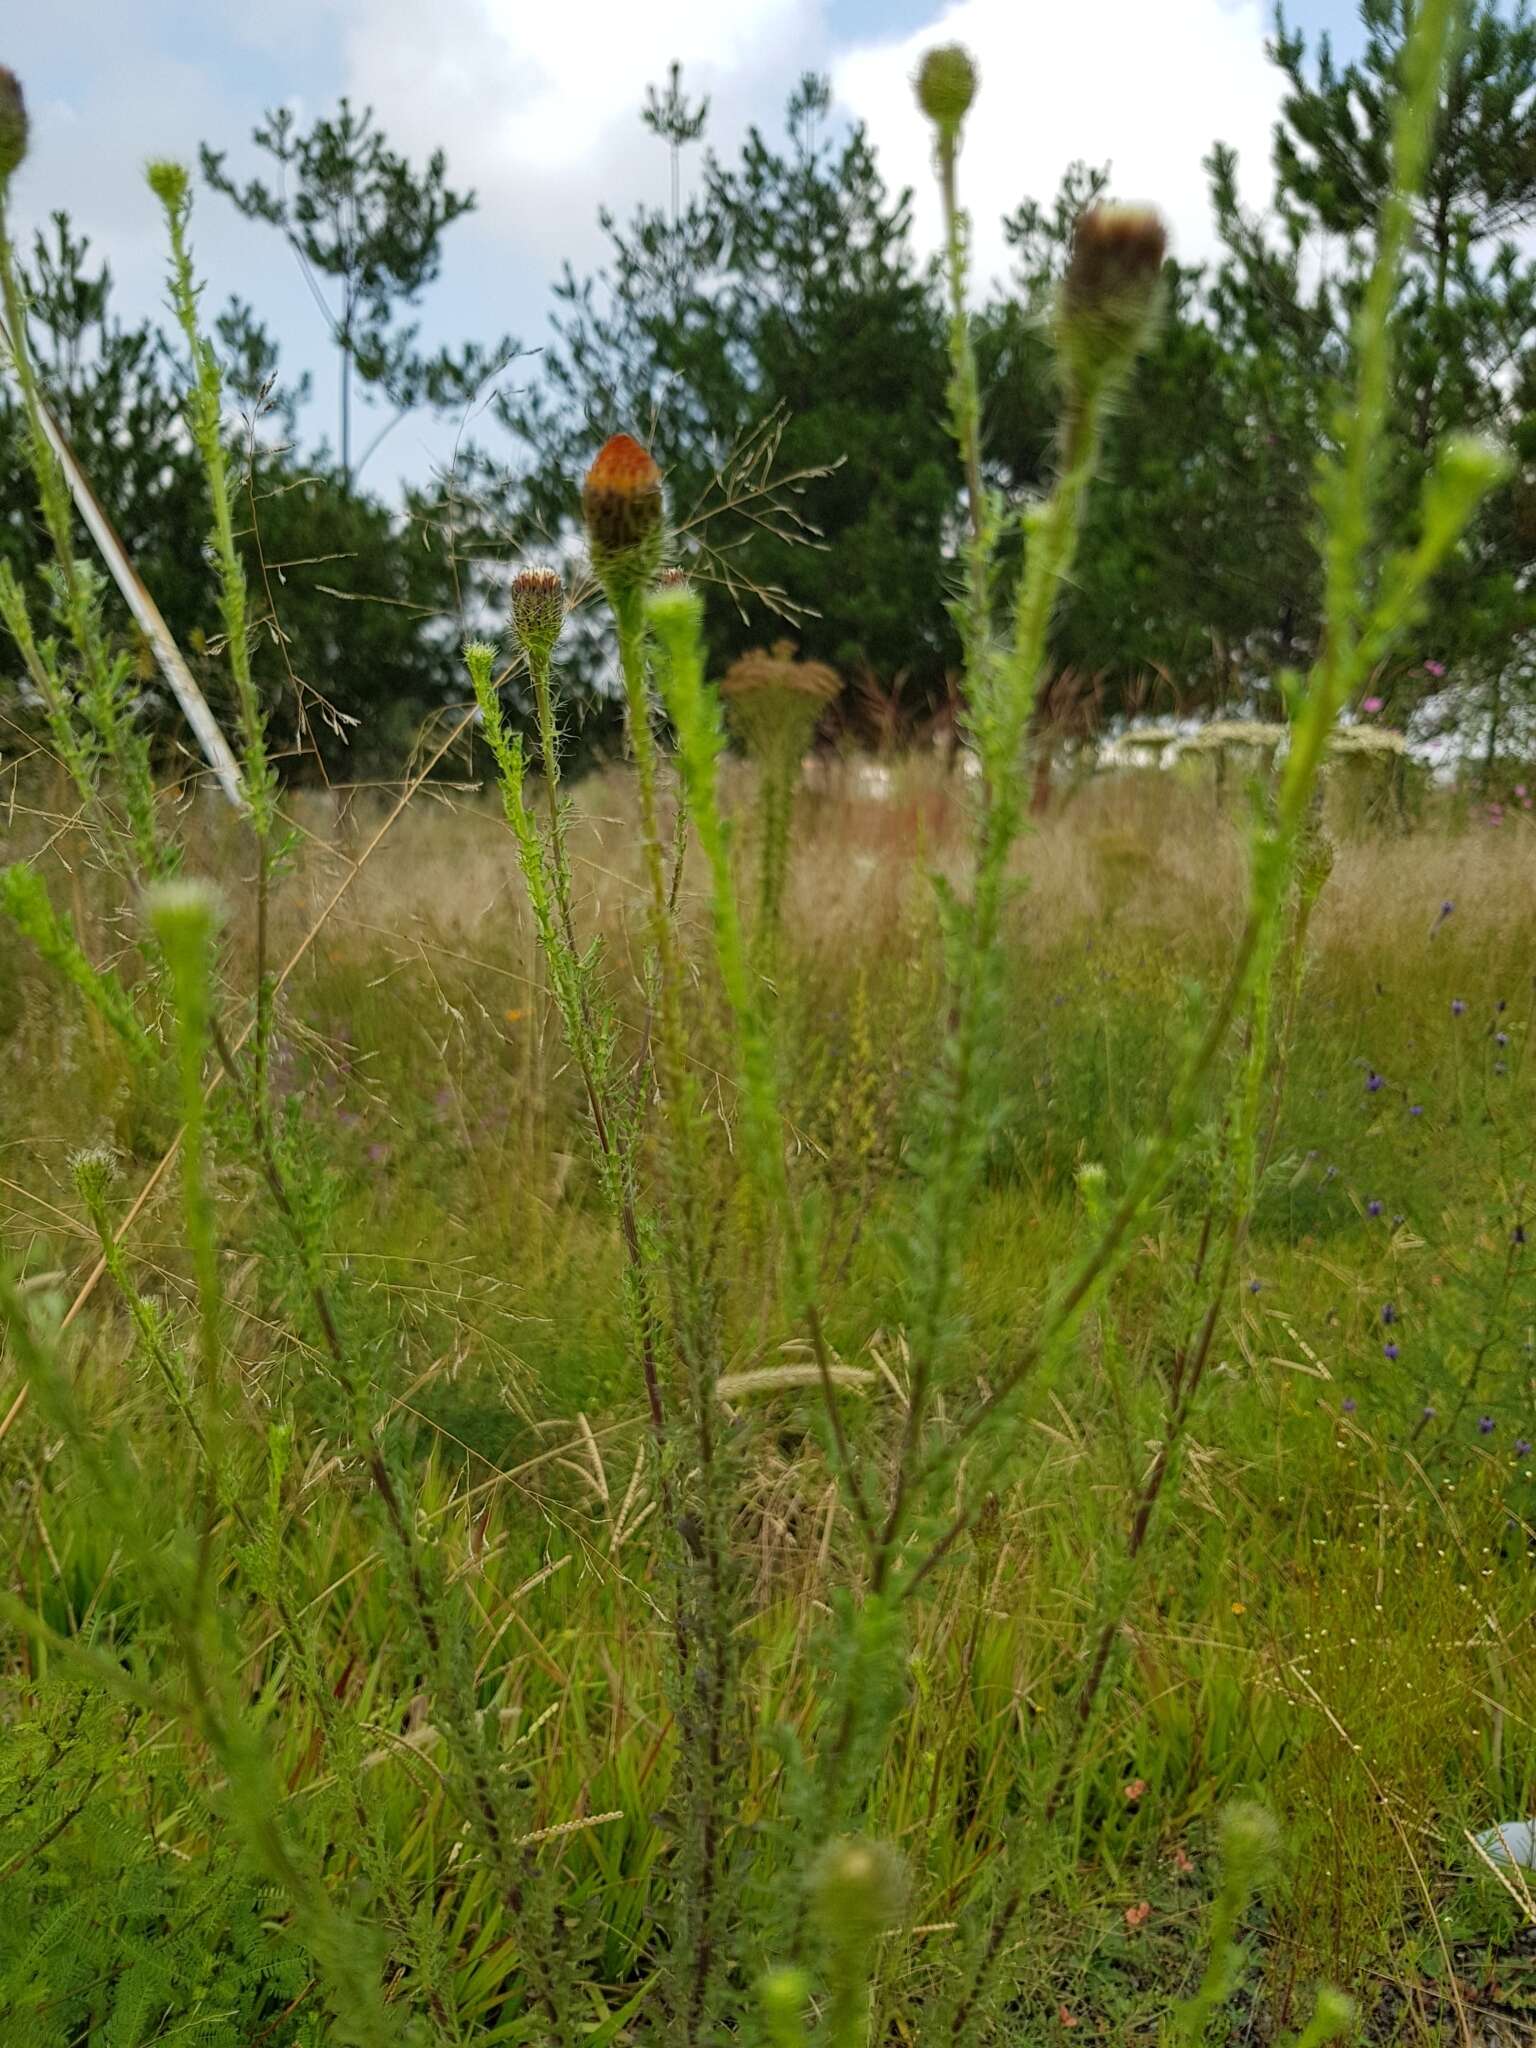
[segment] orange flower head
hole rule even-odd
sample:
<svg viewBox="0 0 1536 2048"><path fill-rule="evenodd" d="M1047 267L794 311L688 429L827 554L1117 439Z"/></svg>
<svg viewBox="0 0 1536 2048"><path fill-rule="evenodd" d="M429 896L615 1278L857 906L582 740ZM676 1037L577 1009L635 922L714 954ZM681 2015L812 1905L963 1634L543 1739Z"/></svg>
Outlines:
<svg viewBox="0 0 1536 2048"><path fill-rule="evenodd" d="M594 568L603 583L649 581L655 570L661 543L664 512L661 472L649 452L628 434L619 433L604 444L587 473L580 498Z"/></svg>

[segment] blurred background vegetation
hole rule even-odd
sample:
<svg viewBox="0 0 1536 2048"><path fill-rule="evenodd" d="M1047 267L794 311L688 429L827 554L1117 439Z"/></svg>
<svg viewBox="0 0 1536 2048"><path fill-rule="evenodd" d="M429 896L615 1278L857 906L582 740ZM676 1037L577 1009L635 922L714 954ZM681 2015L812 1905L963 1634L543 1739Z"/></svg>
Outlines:
<svg viewBox="0 0 1536 2048"><path fill-rule="evenodd" d="M602 215L610 252L596 274L558 279L551 332L522 350L509 336L425 353L415 323L455 224L475 205L440 154L414 165L346 101L302 131L278 112L252 138L270 174L239 185L214 147L202 154L212 193L287 239L316 289L335 363L287 365L255 308L232 300L216 321L244 462L243 546L268 635L259 666L290 775L361 781L398 774L426 719L464 695L456 648L502 606L505 563L528 546L574 551L574 478L609 431L630 430L658 452L693 573L730 591L708 614L716 663L787 634L848 681L846 721L866 744L943 732L951 715L958 652L944 606L961 481L943 421L944 315L937 271L913 249L908 192L889 190L866 134L833 121L827 82L805 77L776 136L753 131L733 159L711 151L708 109L674 67L640 112L673 167L669 204ZM1045 718L1070 731L1136 711L1277 710L1276 671L1309 660L1319 624L1312 479L1333 431L1334 386L1386 172L1386 108L1404 34L1401 0L1364 0L1362 54L1346 66L1278 23L1270 48L1286 82L1266 217L1239 208L1233 155L1215 137L1207 166L1221 255L1202 269L1170 264L1163 327L1114 426L1079 577L1059 611ZM1536 214L1536 30L1525 14L1480 0L1455 63L1399 305L1389 540L1407 530L1431 446L1453 429L1493 431L1520 459L1439 587L1429 636L1378 679L1385 717L1427 740L1447 735L1492 792L1503 760L1527 754L1535 680L1529 567L1536 530L1536 269L1526 232ZM49 394L145 578L217 700L216 621L193 504L197 461L180 424L180 367L158 324L119 319L108 266L61 214L29 251L33 334ZM1022 196L1006 222L1015 268L980 309L978 340L990 478L1017 506L1048 482L1056 401L1044 314L1082 201L1108 184L1108 167L1075 165L1056 196ZM12 393L0 389L0 550L24 573L41 546ZM395 425L424 410L459 424L454 463L430 485L392 494L380 448ZM585 751L600 757L617 738L617 705L596 629L568 659ZM312 374L338 407L309 408ZM154 713L160 685L146 656L143 682Z"/></svg>

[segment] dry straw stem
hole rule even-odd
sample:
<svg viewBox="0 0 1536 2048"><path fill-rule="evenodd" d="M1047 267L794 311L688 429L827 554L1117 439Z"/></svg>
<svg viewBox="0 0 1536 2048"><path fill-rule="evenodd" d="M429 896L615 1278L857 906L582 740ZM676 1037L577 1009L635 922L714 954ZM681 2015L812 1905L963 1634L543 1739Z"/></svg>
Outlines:
<svg viewBox="0 0 1536 2048"><path fill-rule="evenodd" d="M470 710L452 729L410 782L276 976L272 996L281 991L316 941L329 919L423 783L468 728L476 714ZM180 1130L145 1181L115 1232L113 1244L121 1244L162 1186L178 1155L184 1133ZM70 1303L60 1324L60 1331L67 1330L80 1316L108 1269L105 1256L96 1261ZM0 1442L27 1406L29 1383L24 1382L0 1425ZM229 1046L231 1056L239 1053L255 1029L254 1018L246 1022ZM220 1064L209 1079L206 1092L210 1097L218 1088L227 1068Z"/></svg>

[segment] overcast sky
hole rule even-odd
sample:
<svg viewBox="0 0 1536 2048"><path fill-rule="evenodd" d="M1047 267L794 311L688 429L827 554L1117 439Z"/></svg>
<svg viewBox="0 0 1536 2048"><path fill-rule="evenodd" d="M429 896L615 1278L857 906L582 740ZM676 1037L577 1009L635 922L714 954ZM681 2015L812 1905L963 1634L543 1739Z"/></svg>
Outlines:
<svg viewBox="0 0 1536 2048"><path fill-rule="evenodd" d="M1240 149L1249 198L1264 197L1277 80L1263 53L1269 0L830 0L335 0L39 0L9 9L0 55L24 79L35 143L13 193L22 230L63 206L111 261L125 312L158 307L163 258L155 209L140 174L150 155L194 157L200 140L226 149L238 173L258 168L247 137L265 108L285 102L307 121L345 93L376 108L389 139L415 156L444 147L454 183L477 190L480 211L448 233L444 274L423 312L424 332L447 341L511 333L532 347L546 334L549 283L567 256L579 271L601 258L596 208L665 199L667 155L637 119L645 88L679 58L688 88L711 96L710 140L726 154L752 121L776 134L785 96L806 68L830 73L840 115L868 123L889 182L917 189L919 235L932 239L928 143L907 83L920 53L934 40L963 40L979 58L984 86L967 137L963 170L983 271L1003 267L998 220L1025 195L1050 196L1072 157L1112 162L1117 194L1159 202L1187 259L1211 248L1202 158L1217 137ZM334 376L318 315L282 241L205 191L194 215L194 243L214 307L239 291L278 332L288 373L311 367L317 386L304 431L318 437L334 417ZM443 432L411 421L395 433L367 481L423 472L444 446ZM1354 46L1354 0L1292 0L1287 17Z"/></svg>

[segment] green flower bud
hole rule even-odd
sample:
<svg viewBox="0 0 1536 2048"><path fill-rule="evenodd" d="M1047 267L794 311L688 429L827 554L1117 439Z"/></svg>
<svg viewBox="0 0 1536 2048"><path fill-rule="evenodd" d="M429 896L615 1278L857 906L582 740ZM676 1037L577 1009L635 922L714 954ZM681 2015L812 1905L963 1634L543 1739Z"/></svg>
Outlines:
<svg viewBox="0 0 1536 2048"><path fill-rule="evenodd" d="M1227 1807L1221 1817L1219 1831L1221 1855L1229 1877L1249 1887L1256 1885L1263 1874L1278 1858L1280 1850L1280 1833L1274 1818L1265 1808L1253 1802L1239 1801Z"/></svg>
<svg viewBox="0 0 1536 2048"><path fill-rule="evenodd" d="M146 168L146 178L153 193L168 211L175 212L186 204L191 180L186 166L173 160L159 159L150 161Z"/></svg>
<svg viewBox="0 0 1536 2048"><path fill-rule="evenodd" d="M223 908L219 892L212 884L192 877L178 877L155 883L146 893L146 905L151 925L168 952L178 948L205 945L222 920Z"/></svg>
<svg viewBox="0 0 1536 2048"><path fill-rule="evenodd" d="M118 1172L116 1155L106 1147L90 1147L77 1152L69 1160L70 1173L87 1211L94 1217L104 1208L107 1196Z"/></svg>
<svg viewBox="0 0 1536 2048"><path fill-rule="evenodd" d="M511 589L511 609L514 632L523 649L533 658L547 658L562 632L566 614L566 595L562 579L555 570L544 567L527 567L514 576Z"/></svg>
<svg viewBox="0 0 1536 2048"><path fill-rule="evenodd" d="M866 1944L894 1924L901 1911L905 1894L904 1872L899 1856L886 1844L860 1837L847 1837L829 1843L818 1856L809 1875L809 1889L828 1933Z"/></svg>
<svg viewBox="0 0 1536 2048"><path fill-rule="evenodd" d="M29 137L29 124L21 85L14 73L0 65L0 184L4 183L19 166L26 154Z"/></svg>
<svg viewBox="0 0 1536 2048"><path fill-rule="evenodd" d="M1357 2008L1353 1999L1335 1987L1325 1986L1318 1993L1312 2021L1307 2031L1319 2041L1333 2040L1354 2026L1357 2016Z"/></svg>
<svg viewBox="0 0 1536 2048"><path fill-rule="evenodd" d="M976 66L969 52L957 43L933 48L924 57L913 82L921 111L950 137L957 132L974 100L978 83Z"/></svg>
<svg viewBox="0 0 1536 2048"><path fill-rule="evenodd" d="M795 2040L799 2036L803 2014L811 1994L811 1980L805 1971L789 1967L780 1967L765 1974L759 1983L759 1996L770 2041Z"/></svg>

